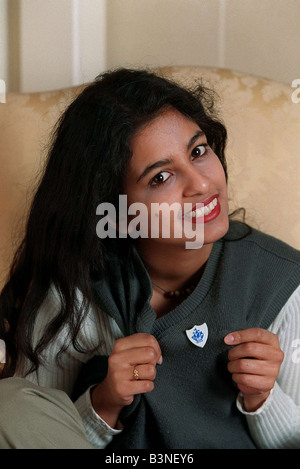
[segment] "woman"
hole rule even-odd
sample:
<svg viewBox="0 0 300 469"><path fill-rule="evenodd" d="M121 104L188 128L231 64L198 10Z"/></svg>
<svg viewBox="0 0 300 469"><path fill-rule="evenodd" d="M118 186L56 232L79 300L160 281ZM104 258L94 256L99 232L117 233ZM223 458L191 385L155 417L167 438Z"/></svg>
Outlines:
<svg viewBox="0 0 300 469"><path fill-rule="evenodd" d="M10 278L1 295L1 336L6 342L9 359L3 377L15 376L0 382L1 422L0 443L6 447L159 448L227 448L300 447L299 367L291 358L290 343L299 336L299 253L283 243L239 223L229 222L226 184L227 178L225 157L226 129L214 116L210 94L200 86L193 92L148 72L122 69L102 75L70 105L59 122L44 174L32 204L24 240L16 256ZM100 205L110 203L120 215L119 195L126 195L128 208L137 203L145 208L146 218L139 219L147 230L133 235L130 228L136 212L128 210L127 224L112 220L106 232L96 229ZM162 224L163 218L156 206L178 204L182 211L170 220L170 235L164 238L161 225L158 237L151 237L151 225L155 216ZM181 237L175 236L175 224L180 224L204 235L199 249L185 249L189 236L184 229ZM14 418L11 401L18 403L18 426ZM74 407L67 395L74 397Z"/></svg>

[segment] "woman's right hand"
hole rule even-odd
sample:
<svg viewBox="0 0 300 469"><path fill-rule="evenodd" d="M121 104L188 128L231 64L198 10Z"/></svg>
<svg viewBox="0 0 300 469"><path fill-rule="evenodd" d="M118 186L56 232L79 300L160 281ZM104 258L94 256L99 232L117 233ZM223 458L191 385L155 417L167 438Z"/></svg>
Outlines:
<svg viewBox="0 0 300 469"><path fill-rule="evenodd" d="M156 365L162 363L162 356L160 347L154 336L144 333L137 333L132 335L116 340L111 354L108 360L108 370L106 378L100 384L93 388L91 395L92 404L95 410L98 414L110 427L115 428L118 421L119 414L123 407L131 404L136 394L151 392L154 388L154 381L156 374ZM138 380L134 375L134 370L137 370L138 376Z"/></svg>

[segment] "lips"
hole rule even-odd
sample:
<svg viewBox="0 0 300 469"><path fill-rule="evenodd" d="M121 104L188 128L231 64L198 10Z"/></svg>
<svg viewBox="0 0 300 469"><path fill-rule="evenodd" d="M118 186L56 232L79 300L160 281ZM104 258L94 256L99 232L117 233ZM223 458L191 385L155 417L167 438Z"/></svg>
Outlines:
<svg viewBox="0 0 300 469"><path fill-rule="evenodd" d="M196 206L201 203L195 204L190 211L184 214L183 218L190 220L194 223L202 222L206 223L210 221L218 216L220 212L220 205L218 199L218 193L209 197L202 202L200 202L204 205L200 208Z"/></svg>
<svg viewBox="0 0 300 469"><path fill-rule="evenodd" d="M203 205L205 206L209 204L211 202L216 198L218 199L219 195L218 194L214 194L203 201L201 203L205 204Z"/></svg>

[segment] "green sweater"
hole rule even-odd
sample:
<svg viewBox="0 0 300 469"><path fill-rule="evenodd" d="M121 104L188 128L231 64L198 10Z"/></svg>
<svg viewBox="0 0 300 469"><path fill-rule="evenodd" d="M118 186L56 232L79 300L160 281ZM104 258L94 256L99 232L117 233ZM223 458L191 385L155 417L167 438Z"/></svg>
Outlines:
<svg viewBox="0 0 300 469"><path fill-rule="evenodd" d="M256 448L247 427L244 415L239 412L235 403L238 391L227 368L229 346L224 344L224 336L229 332L250 327L268 328L300 282L300 254L296 250L273 238L254 230L244 238L239 239L245 227L237 223L231 223L229 232L224 238L215 243L201 279L192 294L172 311L158 319L150 304L152 293L151 281L136 251L131 264L121 262L117 257L112 255L107 278L94 283L97 302L101 308L115 320L125 335L140 332L151 333L156 337L162 350L163 364L158 366L154 390L150 393L136 396L132 404L124 408L121 417L125 429L114 438L108 449L146 448L150 449L243 448ZM88 365L88 376L82 376L81 389L104 378L107 363L105 359L96 357ZM208 337L204 348L198 347L187 338L186 330L207 323Z"/></svg>

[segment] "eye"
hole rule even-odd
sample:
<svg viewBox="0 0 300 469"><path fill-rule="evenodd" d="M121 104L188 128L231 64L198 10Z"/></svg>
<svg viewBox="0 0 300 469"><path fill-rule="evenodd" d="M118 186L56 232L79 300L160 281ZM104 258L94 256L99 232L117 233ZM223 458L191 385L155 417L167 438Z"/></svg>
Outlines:
<svg viewBox="0 0 300 469"><path fill-rule="evenodd" d="M192 156L193 158L197 158L202 156L206 153L208 144L206 142L195 147L192 151Z"/></svg>
<svg viewBox="0 0 300 469"><path fill-rule="evenodd" d="M166 171L163 171L159 173L152 178L150 185L158 185L162 184L168 180L171 175L170 173Z"/></svg>

